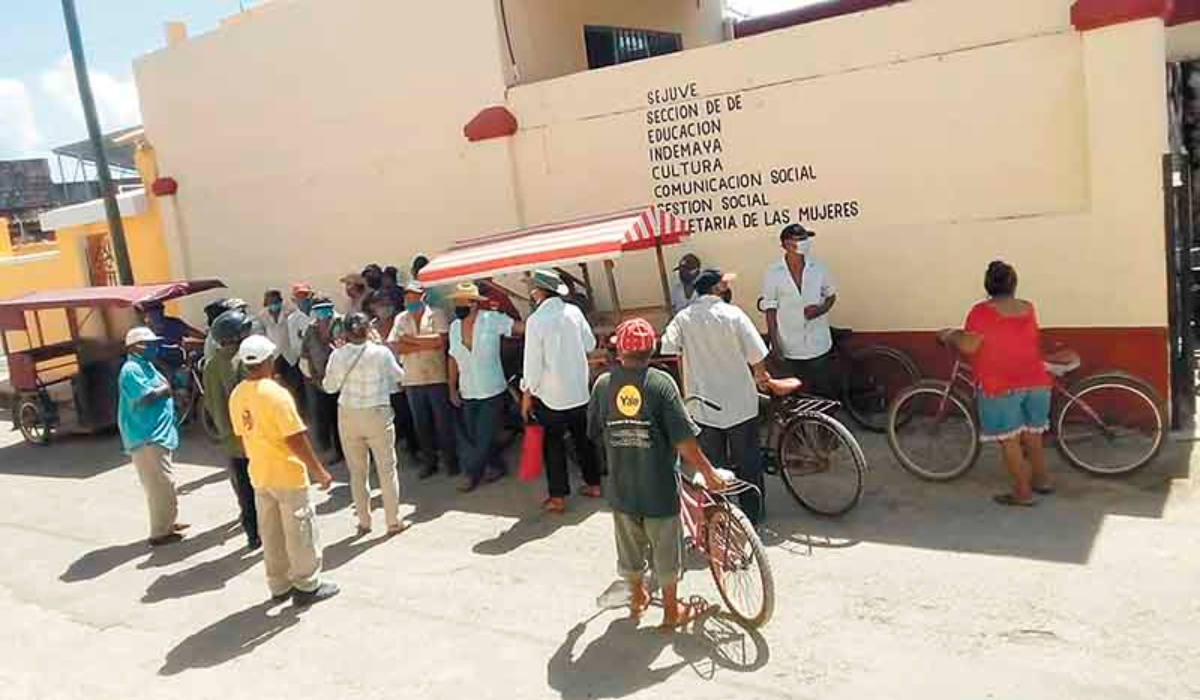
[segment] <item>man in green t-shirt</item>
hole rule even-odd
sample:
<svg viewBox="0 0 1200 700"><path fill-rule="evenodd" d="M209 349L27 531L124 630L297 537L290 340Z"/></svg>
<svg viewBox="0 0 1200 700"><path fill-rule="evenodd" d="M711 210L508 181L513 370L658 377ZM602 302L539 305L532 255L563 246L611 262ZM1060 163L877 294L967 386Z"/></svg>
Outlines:
<svg viewBox="0 0 1200 700"><path fill-rule="evenodd" d="M590 436L604 447L611 478L609 497L613 510L619 572L631 587L630 616L638 618L650 601L643 577L648 565L663 588L664 627L679 627L691 621L698 611L678 601L677 584L682 568L680 506L677 477L680 458L702 474L709 488L719 488L721 481L695 440L700 431L688 414L675 381L669 374L648 366L657 338L652 325L637 317L618 326L614 339L620 365L598 379L591 395L588 410Z"/></svg>

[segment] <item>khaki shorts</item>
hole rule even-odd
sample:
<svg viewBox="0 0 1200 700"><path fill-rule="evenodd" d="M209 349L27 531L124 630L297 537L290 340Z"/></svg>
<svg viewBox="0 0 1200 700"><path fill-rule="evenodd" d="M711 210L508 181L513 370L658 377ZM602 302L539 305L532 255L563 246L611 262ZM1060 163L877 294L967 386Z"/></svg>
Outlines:
<svg viewBox="0 0 1200 700"><path fill-rule="evenodd" d="M614 511L614 527L618 558L618 571L623 578L630 579L643 577L648 567L652 570L657 583L662 586L674 584L679 578L682 568L682 530L680 518L676 516L665 518L652 518L636 516Z"/></svg>

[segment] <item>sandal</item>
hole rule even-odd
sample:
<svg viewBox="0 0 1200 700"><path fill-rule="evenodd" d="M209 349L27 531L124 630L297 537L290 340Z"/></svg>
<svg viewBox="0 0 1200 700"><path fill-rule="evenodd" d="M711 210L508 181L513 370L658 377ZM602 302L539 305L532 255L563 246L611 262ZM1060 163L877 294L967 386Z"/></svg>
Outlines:
<svg viewBox="0 0 1200 700"><path fill-rule="evenodd" d="M664 619L660 629L664 631L679 629L695 621L712 609L711 605L701 598L694 597L687 602L677 602L676 616L675 620L668 620L666 611L664 611Z"/></svg>
<svg viewBox="0 0 1200 700"><path fill-rule="evenodd" d="M388 536L393 536L401 534L410 528L412 524L406 521L404 521L388 527L387 532Z"/></svg>
<svg viewBox="0 0 1200 700"><path fill-rule="evenodd" d="M629 618L635 621L639 621L642 615L651 605L651 595L645 584L640 587L642 598L639 602L637 593L631 593L629 607L630 613Z"/></svg>
<svg viewBox="0 0 1200 700"><path fill-rule="evenodd" d="M596 499L602 497L602 488L598 485L593 486L586 486L582 489L581 493L584 497Z"/></svg>
<svg viewBox="0 0 1200 700"><path fill-rule="evenodd" d="M1020 500L1016 498L1011 494L1001 494L993 496L993 501L998 504L1004 506L1027 507L1032 507L1036 504L1032 498L1027 500Z"/></svg>
<svg viewBox="0 0 1200 700"><path fill-rule="evenodd" d="M542 502L542 507L545 512L555 514L561 514L565 513L566 507L565 499L558 497L549 497Z"/></svg>

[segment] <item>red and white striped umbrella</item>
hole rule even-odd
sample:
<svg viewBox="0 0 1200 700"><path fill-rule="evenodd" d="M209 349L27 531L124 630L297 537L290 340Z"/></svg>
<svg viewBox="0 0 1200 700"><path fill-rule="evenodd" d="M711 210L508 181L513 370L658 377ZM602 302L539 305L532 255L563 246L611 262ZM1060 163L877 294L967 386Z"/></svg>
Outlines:
<svg viewBox="0 0 1200 700"><path fill-rule="evenodd" d="M426 285L442 285L470 279L485 278L543 267L552 267L620 258L622 252L654 248L656 237L665 246L681 242L690 233L687 222L661 209L648 207L635 210L546 225L459 241L450 249L436 256L420 273L419 280Z"/></svg>

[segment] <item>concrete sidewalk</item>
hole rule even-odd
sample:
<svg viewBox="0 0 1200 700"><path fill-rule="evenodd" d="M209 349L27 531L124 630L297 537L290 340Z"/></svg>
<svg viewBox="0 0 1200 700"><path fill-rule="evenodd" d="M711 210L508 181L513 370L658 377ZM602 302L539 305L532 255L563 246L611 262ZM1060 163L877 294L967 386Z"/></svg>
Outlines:
<svg viewBox="0 0 1200 700"><path fill-rule="evenodd" d="M524 698L1019 698L1200 698L1195 648L1200 638L1200 508L1191 477L1192 443L1174 442L1159 464L1129 480L1095 480L1055 463L1062 491L1030 510L999 508L987 500L1005 484L991 453L959 483L921 484L899 470L878 437L863 438L873 469L863 504L842 521L817 520L805 514L771 478L769 552L777 583L776 616L766 628L755 632L717 615L675 636L656 632L657 610L638 628L593 602L615 577L611 523L600 504L575 502L566 518L543 516L538 508L542 487L508 481L461 497L444 476L420 483L408 467L402 473L403 500L416 527L396 539L383 539L380 513L374 535L356 541L345 482L319 498L327 577L343 586L342 596L304 612L268 603L260 556L246 554L219 456L194 433L179 454L182 516L194 525L186 542L151 552L143 543L146 513L137 480L112 438L70 439L44 450L30 449L8 432L0 435L0 553L8 565L0 568L0 698ZM689 572L683 588L719 601L706 570Z"/></svg>

